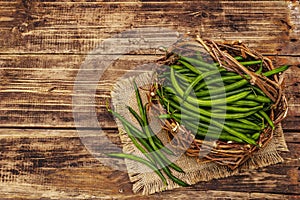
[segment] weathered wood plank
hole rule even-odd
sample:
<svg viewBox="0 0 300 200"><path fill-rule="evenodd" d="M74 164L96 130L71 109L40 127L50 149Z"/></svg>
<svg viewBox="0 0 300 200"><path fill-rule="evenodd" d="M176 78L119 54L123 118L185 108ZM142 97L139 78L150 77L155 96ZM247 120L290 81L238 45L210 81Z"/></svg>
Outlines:
<svg viewBox="0 0 300 200"><path fill-rule="evenodd" d="M37 197L65 198L69 197L80 198L104 197L111 198L127 198L134 197L139 199L176 197L176 196L187 197L190 195L196 195L208 193L216 197L222 197L219 195L236 195L241 196L244 191L248 191L243 195L254 195L250 193L266 193L277 198L281 197L285 194L295 195L299 195L299 169L300 165L299 160L299 143L290 143L293 137L297 137L300 133L288 133L294 136L288 137L289 146L290 152L282 153L285 159L285 163L276 165L261 169L244 172L239 175L197 184L191 187L178 189L171 192L170 191L145 197L138 195L133 195L131 191L131 185L126 173L112 169L110 166L105 166L101 161L96 159L84 146L78 135L77 131L73 130L11 129L0 129L0 149L1 153L0 172L0 194L1 198L8 194L10 198L39 198ZM114 142L118 143L116 132L107 130L106 133ZM30 189L36 189L33 195ZM114 164L122 166L122 162ZM100 140L97 145L103 145ZM88 136L90 131L86 130ZM267 193L278 193L278 195Z"/></svg>
<svg viewBox="0 0 300 200"><path fill-rule="evenodd" d="M298 1L137 1L133 0L123 1L79 1L75 2L65 1L43 1L9 0L0 2L0 112L0 195L0 199L38 199L42 198L73 199L102 198L133 199L166 199L175 198L218 199L222 198L239 199L295 199L299 198L299 119L300 113L299 90L299 65L300 61L299 14L300 7ZM189 32L199 34L205 38L228 40L240 40L265 54L273 55L272 59L281 64L289 63L295 65L286 74L286 92L290 107L289 114L283 124L290 152L282 153L285 159L284 163L258 170L243 173L238 176L198 184L192 187L179 189L145 197L132 194L131 187L126 173L114 170L93 157L92 153L87 149L75 130L72 109L72 94L74 81L79 68L89 52L96 48L103 40L123 31L138 27L156 27L157 25L184 33ZM98 120L112 142L119 144L115 123L110 115L105 112L105 102L115 81L124 74L137 72L134 67L156 58L156 50L130 52L140 56L129 56L122 58L111 66L99 82L86 81L85 83L97 87L96 97ZM171 38L151 30L148 35L158 41ZM32 127L35 129L11 129L14 127ZM96 137L89 135L89 140L98 141ZM129 33L128 37L134 41L142 38L132 38ZM116 165L123 165L120 160Z"/></svg>
<svg viewBox="0 0 300 200"><path fill-rule="evenodd" d="M289 200L293 200L300 199L298 195L273 194L271 193L253 193L243 192L221 191L212 190L202 191L179 191L165 192L162 194L157 194L149 196L135 195L130 195L122 193L118 194L108 195L100 195L96 192L87 193L81 190L80 191L72 190L67 192L58 190L55 188L48 188L45 190L40 190L44 188L39 186L33 185L14 185L8 184L4 185L0 183L0 186L8 186L10 189L5 191L8 196L1 198L4 200L21 200L28 199L33 200L46 198L44 199L91 199L95 200L110 199L118 199L127 200L131 199L148 200L152 199L156 200L181 199L189 199L193 198L203 200L210 199L214 200L227 199L235 200L246 199L256 200L267 199L280 200L284 199ZM24 193L24 188L27 193ZM29 191L35 191L34 193Z"/></svg>
<svg viewBox="0 0 300 200"><path fill-rule="evenodd" d="M52 56L4 56L0 58L0 75L1 79L0 90L0 94L1 126L42 127L74 127L73 112L73 106L76 106L72 101L74 82L76 78L78 71L77 67L83 62L81 57L73 56ZM135 70L137 66L141 65L152 60L156 60L160 56L125 56L116 62L107 69L99 79L99 81L91 81L87 80L79 83L89 86L97 88L95 99L95 104L88 105L82 102L86 108L95 106L101 126L111 127L116 125L106 111L106 101L110 96L110 92L116 80L125 74L129 76L147 70L144 68L141 70Z"/></svg>
<svg viewBox="0 0 300 200"><path fill-rule="evenodd" d="M291 130L300 130L300 126L299 122L300 118L300 108L299 104L300 96L300 85L299 74L298 76L297 74L298 78L294 75L299 73L300 71L300 65L297 67L293 67L288 70L285 75L285 88L284 88L286 96L289 106L288 116L283 122L283 127L285 127Z"/></svg>
<svg viewBox="0 0 300 200"><path fill-rule="evenodd" d="M284 1L242 1L238 2L232 1L192 1L142 2L138 1L124 2L75 2L71 3L55 2L16 1L11 3L0 3L0 8L3 8L3 15L0 25L3 29L1 33L0 43L2 47L0 51L6 53L86 53L94 49L104 38L108 38L121 31L135 27L153 27L158 25L174 29L183 33L191 32L199 34L205 38L232 40L242 40L263 53L289 55L299 55L295 48L299 43L299 36L294 33L299 25L296 21L294 15L289 16L289 4ZM154 32L153 37L159 37Z"/></svg>

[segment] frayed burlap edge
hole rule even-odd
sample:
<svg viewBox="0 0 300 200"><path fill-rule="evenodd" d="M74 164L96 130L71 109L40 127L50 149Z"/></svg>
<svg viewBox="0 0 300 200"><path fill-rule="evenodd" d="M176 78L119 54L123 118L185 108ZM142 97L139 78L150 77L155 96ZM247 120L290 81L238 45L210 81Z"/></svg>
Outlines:
<svg viewBox="0 0 300 200"><path fill-rule="evenodd" d="M235 170L231 170L229 167L212 162L197 162L196 159L183 155L175 162L187 173L183 174L172 170L173 174L189 184L194 184L203 181L208 181L214 179L222 178L237 174L242 171L264 167L278 163L283 162L283 158L279 155L278 151L288 151L284 138L281 125L279 124L275 131L274 136L266 146L253 154L245 163ZM159 177L145 166L132 160L125 159L126 164L130 180L133 184L132 192L136 193L140 191L145 195L181 187L168 179L168 187L164 186ZM111 93L114 110L127 118L130 114L125 106L129 105L134 107L135 99L134 95L133 80L135 80L138 86L143 86L150 85L154 79L155 73L153 72L147 72L136 77L132 77L124 79L121 79L116 83L114 88ZM123 152L136 155L141 157L145 156L134 146L124 130L121 123L117 119L117 122L120 138L123 144ZM165 141L164 134L159 134L160 140Z"/></svg>

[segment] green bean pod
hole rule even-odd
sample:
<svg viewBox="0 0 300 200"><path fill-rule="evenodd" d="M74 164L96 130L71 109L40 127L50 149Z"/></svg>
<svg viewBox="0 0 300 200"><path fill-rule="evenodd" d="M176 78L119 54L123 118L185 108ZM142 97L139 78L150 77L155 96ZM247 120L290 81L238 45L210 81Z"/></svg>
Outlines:
<svg viewBox="0 0 300 200"><path fill-rule="evenodd" d="M190 103L202 106L207 106L218 105L226 103L228 103L236 101L240 99L242 99L251 93L246 91L236 95L233 95L225 99L225 102L224 99L210 100L203 100L196 98L188 96L186 99L186 101L190 102ZM176 80L173 67L172 69L171 67L171 79L172 85L173 85L176 92L177 93L181 96L185 95L183 91ZM223 91L225 90L222 87Z"/></svg>
<svg viewBox="0 0 300 200"><path fill-rule="evenodd" d="M219 73L223 71L225 71L225 69L217 69L219 70L214 70L203 73L198 76L186 89L183 95L183 99L186 99L187 97L195 86L202 80L206 77L209 76Z"/></svg>
<svg viewBox="0 0 300 200"><path fill-rule="evenodd" d="M250 94L246 96L245 99L247 100L251 100L263 103L270 103L272 102L271 99L265 96Z"/></svg>
<svg viewBox="0 0 300 200"><path fill-rule="evenodd" d="M160 178L163 182L166 187L167 183L167 182L165 178L161 172L157 168L157 167L150 162L137 156L129 154L117 153L111 153L107 154L107 156L119 158L124 158L136 161L141 163L147 166L155 172Z"/></svg>
<svg viewBox="0 0 300 200"><path fill-rule="evenodd" d="M273 122L270 118L263 110L259 110L259 114L261 114L262 115L265 120L266 118L266 120L272 128L274 131L275 127L275 126Z"/></svg>
<svg viewBox="0 0 300 200"><path fill-rule="evenodd" d="M206 71L213 70L217 69L217 68L216 64L211 64L200 60L194 59L196 58L191 58L183 56L181 56L180 55L179 62L183 63L182 62L186 61L188 62L187 64L191 63L189 64L199 67L201 67L201 69Z"/></svg>
<svg viewBox="0 0 300 200"><path fill-rule="evenodd" d="M179 104L185 108L196 114L202 114L208 117L218 118L225 119L237 119L246 117L255 113L257 110L263 108L260 106L256 107L255 109L247 112L231 113L230 114L226 113L212 113L206 110L199 107L193 105L185 101L181 98L178 95L177 97L178 101L182 103L177 103Z"/></svg>
<svg viewBox="0 0 300 200"><path fill-rule="evenodd" d="M197 68L192 65L191 65L188 63L182 60L180 60L178 61L191 71L196 74L200 74L199 75L203 73Z"/></svg>
<svg viewBox="0 0 300 200"><path fill-rule="evenodd" d="M261 130L261 127L255 124L255 126L247 124L248 123L245 123L237 121L232 121L233 120L229 121L226 121L225 124L231 127L242 128L242 129L255 130Z"/></svg>
<svg viewBox="0 0 300 200"><path fill-rule="evenodd" d="M205 116L196 114L186 109L181 107L169 100L166 101L169 101L169 104L172 104L176 109L181 111L181 113L189 113L186 115L188 115L195 118L196 119L202 120L208 123L210 123L220 128L223 128L224 130L232 135L237 137L241 139L250 144L257 145L255 141L251 138L249 138L243 134L240 133L232 129L227 126L220 123L213 119L211 119Z"/></svg>
<svg viewBox="0 0 300 200"><path fill-rule="evenodd" d="M191 130L197 130L196 136L206 137L215 139L219 139L227 141L233 141L241 143L244 141L239 138L231 135L219 129L215 130L218 133L218 132L222 132L218 134L207 134L206 135L207 131L215 131L212 129L211 128L213 127L209 127L209 129L202 128L201 126L194 124L189 121L185 121L185 123L184 125ZM171 118L175 118L175 120L178 120L178 117L176 117L176 114L175 114L168 116ZM187 116L184 118L188 118ZM192 120L192 118L189 119Z"/></svg>

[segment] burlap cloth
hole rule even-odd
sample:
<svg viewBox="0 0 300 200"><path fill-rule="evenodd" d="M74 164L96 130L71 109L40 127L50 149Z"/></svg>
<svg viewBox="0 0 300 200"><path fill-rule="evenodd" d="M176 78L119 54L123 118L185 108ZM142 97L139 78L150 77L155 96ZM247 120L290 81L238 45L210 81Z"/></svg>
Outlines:
<svg viewBox="0 0 300 200"><path fill-rule="evenodd" d="M208 181L212 179L227 177L233 175L238 175L240 172L264 167L278 163L283 162L283 158L279 155L278 151L288 151L287 145L286 145L281 125L279 124L276 128L273 138L270 141L266 146L253 154L248 160L235 170L231 170L229 167L212 162L197 162L195 158L189 157L183 154L174 162L183 169L187 173L183 174L172 170L173 174L189 184L194 184L203 181ZM134 79L139 87L148 87L154 79L155 73L151 72L147 72L137 76L118 80L111 93L112 101L115 111L119 113L127 119L134 123L136 123L129 112L126 106L130 106L137 109L136 101L134 93L133 81ZM126 164L130 180L133 184L133 192L136 193L140 191L144 194L151 194L156 192L160 192L164 190L170 190L181 187L168 179L168 187L164 186L160 178L152 171L144 165L131 160L125 159ZM129 154L133 154L141 157L145 157L133 144L124 130L121 123L117 120L118 129L123 146L123 152ZM163 142L167 142L164 132L161 130L156 130L158 136ZM142 98L144 98L144 102L146 102L144 90L140 90Z"/></svg>

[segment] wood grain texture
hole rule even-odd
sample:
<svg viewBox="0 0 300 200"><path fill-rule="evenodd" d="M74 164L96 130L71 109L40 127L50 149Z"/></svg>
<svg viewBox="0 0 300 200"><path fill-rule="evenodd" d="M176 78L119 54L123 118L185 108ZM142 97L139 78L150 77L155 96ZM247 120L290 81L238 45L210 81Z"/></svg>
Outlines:
<svg viewBox="0 0 300 200"><path fill-rule="evenodd" d="M184 33L190 32L199 34L204 38L228 40L242 40L263 53L276 54L300 55L291 48L300 43L292 32L299 24L293 24L296 20L289 16L288 2L282 1L165 1L141 1L119 2L76 2L28 1L19 1L5 2L1 1L0 6L4 16L0 22L2 36L0 40L1 48L0 52L7 53L87 53L97 46L104 39L126 29L142 27L165 26Z"/></svg>
<svg viewBox="0 0 300 200"><path fill-rule="evenodd" d="M29 198L39 196L42 194L46 197L58 197L62 198L71 196L75 198L92 197L130 198L134 196L131 191L131 187L126 172L115 170L110 166L103 165L102 160L97 159L83 146L76 130L64 130L0 129L1 151L1 174L0 185L7 186L0 189L0 198L4 192L8 192L15 198L25 196ZM261 169L247 172L243 172L239 175L226 178L199 183L192 187L177 189L171 192L165 192L161 194L152 195L144 199L179 196L185 197L189 195L200 197L210 190L215 192L216 195L223 195L216 191L234 191L232 195L233 199L237 194L243 197L248 197L255 193L276 193L281 195L274 195L274 199L285 195L299 195L299 173L298 169L300 165L298 158L299 146L299 141L294 141L293 137L298 137L300 133L287 133L287 141L289 145L290 152L282 153L285 158L284 163ZM106 135L117 142L117 135L115 131L106 131ZM35 194L30 193L32 189L36 190ZM122 166L122 162L113 164ZM99 140L96 145L103 145ZM85 133L91 137L87 129ZM138 194L136 198L142 198ZM243 194L244 190L248 192ZM203 197L207 198L209 194ZM231 194L226 192L223 194Z"/></svg>
<svg viewBox="0 0 300 200"><path fill-rule="evenodd" d="M299 1L170 1L150 1L125 0L119 1L15 0L0 0L0 159L0 199L7 199L170 199L174 198L185 199L299 199L300 193L299 177L300 127L299 123L300 113L300 85L299 81L300 71L300 35L300 11ZM205 38L230 41L241 40L250 47L259 51L273 60L276 66L287 64L293 65L285 74L285 91L289 104L288 116L283 122L284 131L290 152L280 153L285 159L284 163L257 170L242 173L238 176L204 182L189 187L147 196L132 193L127 174L104 164L104 159L97 159L84 141L88 139L95 146L102 144L93 134L94 129L82 130L88 134L79 134L74 123L72 98L75 80L79 70L89 53L99 46L102 41L123 31L138 28L149 28L157 26L163 27L189 35L198 34ZM118 78L139 73L147 69L141 65L155 61L162 53L154 49L140 51L134 51L122 56L107 69L99 81L87 81L81 83L96 87L95 104L83 104L88 108L95 107L97 114L97 118L107 138L115 144L120 146L116 125L112 117L106 112L105 103L110 97L110 91ZM170 36L151 31L147 34L157 40L170 40ZM133 42L143 40L128 34L127 38ZM120 159L115 166L125 166ZM89 118L84 119L88 124Z"/></svg>

